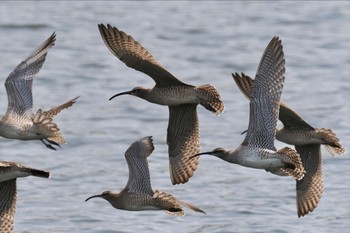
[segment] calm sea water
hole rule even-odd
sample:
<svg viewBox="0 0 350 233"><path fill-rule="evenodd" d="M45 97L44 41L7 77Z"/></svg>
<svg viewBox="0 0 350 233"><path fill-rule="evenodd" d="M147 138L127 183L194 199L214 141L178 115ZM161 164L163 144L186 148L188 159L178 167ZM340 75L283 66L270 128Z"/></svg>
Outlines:
<svg viewBox="0 0 350 233"><path fill-rule="evenodd" d="M237 1L199 2L122 2L2 2L0 4L0 66L1 82L4 82L9 73L40 43L55 31L57 35L56 45L50 51L43 67L33 84L35 109L40 108L48 109L76 96L82 96L73 107L62 112L56 119L68 143L57 151L48 150L40 142L0 139L0 160L15 161L53 172L51 180L30 177L18 180L18 196L15 232L73 232L78 233L115 232L346 232L350 226L350 165L349 154L332 158L322 147L325 187L323 197L317 209L306 217L298 219L296 211L295 182L289 177L278 177L265 172L226 163L216 158L202 157L198 170L188 184L172 186L169 179L166 137L168 107L155 105L134 97L124 96L109 102L108 98L114 94L141 85L150 87L155 84L149 77L127 67L111 54L102 41L97 28L97 23L109 23L125 31L139 41L171 72L185 82L195 85L211 83L220 91L226 106L225 113L218 117L199 106L202 151L219 147L237 147L245 137L239 134L248 127L248 102L239 91L231 77L231 72L243 72L253 76L265 46L274 35L280 36L283 42L286 60L286 80L282 99L313 126L334 129L345 147L350 151L350 66L350 2L295 2L290 1L274 2ZM153 135L156 148L149 161L153 188L168 192L205 210L206 216L187 210L186 216L174 218L160 211L132 212L117 210L100 198L84 203L87 197L108 190L119 191L126 184L128 176L124 153L132 142L146 135ZM4 85L0 91L0 111L4 113L8 104ZM285 145L276 141L278 149Z"/></svg>

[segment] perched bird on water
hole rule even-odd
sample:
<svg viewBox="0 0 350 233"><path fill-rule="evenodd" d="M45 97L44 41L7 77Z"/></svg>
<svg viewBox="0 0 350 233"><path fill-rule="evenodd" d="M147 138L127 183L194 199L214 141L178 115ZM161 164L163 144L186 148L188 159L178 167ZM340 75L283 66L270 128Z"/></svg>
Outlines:
<svg viewBox="0 0 350 233"><path fill-rule="evenodd" d="M316 208L322 196L324 186L322 170L322 166L321 143L332 155L337 154L342 154L346 151L341 145L335 133L333 133L331 129L315 128L310 125L306 122L294 111L281 101L280 104L279 119L283 124L283 128L277 129L276 138L278 140L295 146L296 151L300 154L303 165L306 173L302 180L296 180L297 202L297 207L298 217L304 216ZM249 99L251 95L251 91L254 83L253 79L243 73L240 75L236 72L233 77L237 85L244 95ZM285 175L283 172L280 174L273 171L272 172L279 175Z"/></svg>
<svg viewBox="0 0 350 233"><path fill-rule="evenodd" d="M243 166L260 169L268 169L266 170L279 169L298 180L302 179L304 175L304 169L299 154L291 148L286 147L277 151L274 144L279 108L279 104L284 82L285 64L283 49L281 41L278 37L274 37L267 46L260 61L252 91L250 101L250 115L248 129L246 136L242 144L237 149L231 149L217 148L210 152L205 152L194 155L194 157L204 154L212 155L220 158L228 162L239 164Z"/></svg>
<svg viewBox="0 0 350 233"><path fill-rule="evenodd" d="M151 136L147 136L135 142L129 147L125 153L125 158L126 158L129 170L129 178L125 187L121 192L117 193L109 191L104 191L102 194L89 197L84 201L87 201L92 198L99 197L108 201L114 208L131 211L154 210L164 210L168 213L174 215L183 215L184 213L181 204L197 212L205 213L204 211L194 206L179 200L173 196L164 192L157 190L153 191L151 185L150 176L147 157L153 152L154 148Z"/></svg>
<svg viewBox="0 0 350 233"><path fill-rule="evenodd" d="M100 33L106 45L113 54L128 66L144 73L150 76L155 81L156 85L151 89L140 87L136 87L130 91L119 93L109 99L122 95L127 94L139 97L153 103L169 106L169 120L167 132L167 141L169 154L170 172L170 176L173 184L186 183L193 175L199 162L198 158L189 160L190 156L200 151L200 137L197 112L196 108L198 104L203 106L210 111L219 114L223 112L224 108L219 92L212 86L208 84L196 87L182 82L170 73L161 65L152 56L139 42L135 41L132 37L112 26L98 25Z"/></svg>
<svg viewBox="0 0 350 233"><path fill-rule="evenodd" d="M27 167L21 164L12 162L0 161L0 233L12 233L14 229L14 219L16 208L17 193L16 180L17 178L29 176L34 176L46 178L50 178L50 173L45 171L39 170L33 168Z"/></svg>
<svg viewBox="0 0 350 233"><path fill-rule="evenodd" d="M78 97L75 98L67 102L48 111L38 110L36 114L33 114L32 110L33 106L32 83L35 76L39 71L43 65L47 54L49 50L55 44L55 32L50 37L41 44L23 61L15 69L7 78L5 83L8 99L8 106L7 111L4 116L0 119L0 136L11 139L30 140L39 140L47 147L51 149L56 150L53 145L58 146L65 143L65 141L61 134L57 125L53 123L53 119L60 111L73 105Z"/></svg>

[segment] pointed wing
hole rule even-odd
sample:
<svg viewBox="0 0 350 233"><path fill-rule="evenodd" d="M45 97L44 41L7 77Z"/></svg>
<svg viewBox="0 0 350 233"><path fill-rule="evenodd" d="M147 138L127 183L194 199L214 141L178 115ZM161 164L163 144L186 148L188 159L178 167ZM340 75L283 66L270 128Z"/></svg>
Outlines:
<svg viewBox="0 0 350 233"><path fill-rule="evenodd" d="M175 77L159 64L147 50L138 42L124 32L117 29L117 28L107 24L107 28L103 23L98 25L101 36L109 50L118 58L127 65L127 66L144 73L148 75L155 81L157 86L187 85Z"/></svg>
<svg viewBox="0 0 350 233"><path fill-rule="evenodd" d="M16 68L8 77L5 83L5 85L8 97L8 107L7 112L14 112L19 115L29 114L29 117L32 113L33 102L32 91L32 83L35 76L40 70L44 63L47 54L50 48L54 45L55 39L55 32L50 37L41 44L23 61L19 64Z"/></svg>
<svg viewBox="0 0 350 233"><path fill-rule="evenodd" d="M13 232L14 226L14 218L16 207L16 179L11 179L11 180L0 182L0 226L1 232Z"/></svg>
<svg viewBox="0 0 350 233"><path fill-rule="evenodd" d="M19 177L34 176L46 178L50 178L50 172L48 172L25 166L19 163L14 162L0 161L0 182L8 180L15 179Z"/></svg>
<svg viewBox="0 0 350 233"><path fill-rule="evenodd" d="M248 76L243 73L242 72L240 76L238 73L234 73L233 75L232 73L233 78L241 92L245 95L245 97L249 99L250 101L251 96L252 88L253 90L254 80L250 77Z"/></svg>
<svg viewBox="0 0 350 233"><path fill-rule="evenodd" d="M267 149L276 150L274 146L274 140L275 138L280 99L282 92L284 80L285 66L283 47L278 37L274 37L270 42L264 52L257 70L257 72L252 91L250 103L250 111L249 124L247 134L243 144L248 144L255 147L263 147Z"/></svg>
<svg viewBox="0 0 350 233"><path fill-rule="evenodd" d="M149 170L147 157L153 152L154 148L151 135L141 139L135 142L129 147L125 153L125 157L129 168L129 178L125 189L131 192L147 194L153 196L153 191L151 187L150 175Z"/></svg>
<svg viewBox="0 0 350 233"><path fill-rule="evenodd" d="M196 110L197 104L183 104L185 105L169 106L169 120L167 134L167 141L169 154L170 172L171 179L173 184L186 183L197 168L199 161L199 157L196 157L190 160L191 156L200 152L200 138L197 112Z"/></svg>
<svg viewBox="0 0 350 233"><path fill-rule="evenodd" d="M310 145L295 146L296 150L300 154L303 165L306 172L303 179L296 181L297 201L297 205L298 217L303 216L314 210L317 206L322 196L324 184L323 185L322 164L322 159L320 145L318 144L308 144Z"/></svg>
<svg viewBox="0 0 350 233"><path fill-rule="evenodd" d="M279 118L285 127L291 129L297 129L314 130L314 128L303 120L296 112L289 108L286 104L281 101L280 106Z"/></svg>
<svg viewBox="0 0 350 233"><path fill-rule="evenodd" d="M48 111L46 111L46 115L47 114L51 117L53 117L57 115L60 111L70 107L73 105L80 96L78 96L58 106L53 108Z"/></svg>
<svg viewBox="0 0 350 233"><path fill-rule="evenodd" d="M282 101L280 101L279 118L279 120L283 123L284 127L291 129L297 129L314 130L314 128L304 121L296 112L291 109ZM243 94L249 99L250 99L251 94L254 82L255 81L248 76L243 73L240 75L236 73L232 75L237 85Z"/></svg>

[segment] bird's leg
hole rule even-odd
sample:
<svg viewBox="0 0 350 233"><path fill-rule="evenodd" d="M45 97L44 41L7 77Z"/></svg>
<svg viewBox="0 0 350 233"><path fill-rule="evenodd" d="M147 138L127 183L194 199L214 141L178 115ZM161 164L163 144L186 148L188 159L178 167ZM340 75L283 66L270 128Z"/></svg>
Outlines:
<svg viewBox="0 0 350 233"><path fill-rule="evenodd" d="M48 142L56 146L61 147L60 144L57 143L51 140L46 139Z"/></svg>
<svg viewBox="0 0 350 233"><path fill-rule="evenodd" d="M40 139L41 142L48 148L54 150L55 150L57 149L52 146L52 145L45 142L44 139ZM52 143L49 141L48 141L48 142Z"/></svg>

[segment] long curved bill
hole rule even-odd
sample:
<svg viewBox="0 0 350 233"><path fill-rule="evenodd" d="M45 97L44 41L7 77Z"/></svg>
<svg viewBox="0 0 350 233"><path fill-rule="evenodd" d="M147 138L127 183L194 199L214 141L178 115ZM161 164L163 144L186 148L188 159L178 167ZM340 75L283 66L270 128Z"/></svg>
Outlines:
<svg viewBox="0 0 350 233"><path fill-rule="evenodd" d="M131 91L124 91L126 92L122 92L115 95L110 98L109 101L116 97L121 96L119 95L124 95L129 94L129 95L133 92Z"/></svg>
<svg viewBox="0 0 350 233"><path fill-rule="evenodd" d="M98 195L94 195L86 199L85 202L86 202L91 199L94 198L98 197L102 197L102 195L100 194Z"/></svg>
<svg viewBox="0 0 350 233"><path fill-rule="evenodd" d="M212 155L212 151L207 151L209 152L204 152L198 153L190 157L189 160L193 159L194 158L205 154Z"/></svg>

